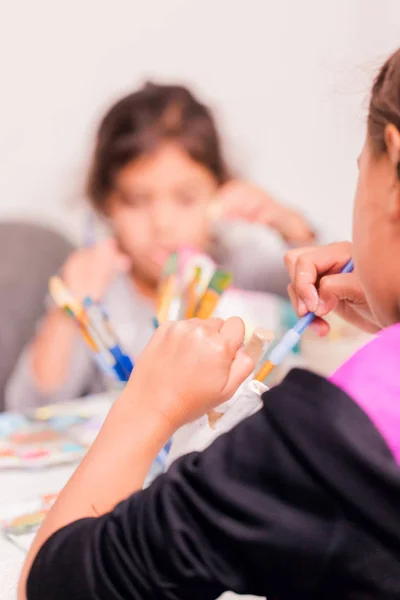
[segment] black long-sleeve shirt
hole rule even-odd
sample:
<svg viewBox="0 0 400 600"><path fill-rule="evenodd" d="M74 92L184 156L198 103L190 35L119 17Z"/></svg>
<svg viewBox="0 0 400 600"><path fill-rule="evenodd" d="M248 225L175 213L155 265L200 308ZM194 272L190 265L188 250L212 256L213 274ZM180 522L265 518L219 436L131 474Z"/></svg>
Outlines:
<svg viewBox="0 0 400 600"><path fill-rule="evenodd" d="M269 600L334 599L400 599L400 471L384 439L364 412L346 394L324 379L304 371L293 371L282 384L267 393L260 411L217 440L204 452L187 455L179 460L149 488L133 495L103 517L82 519L58 531L45 543L34 562L28 581L28 600L119 600L126 599L211 600L228 590L243 594L267 596Z"/></svg>

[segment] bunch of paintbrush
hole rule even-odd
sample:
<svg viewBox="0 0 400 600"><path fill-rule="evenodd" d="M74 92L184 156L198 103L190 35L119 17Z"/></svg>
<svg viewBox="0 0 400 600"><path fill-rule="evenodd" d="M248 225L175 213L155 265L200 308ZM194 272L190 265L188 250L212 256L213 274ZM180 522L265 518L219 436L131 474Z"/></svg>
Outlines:
<svg viewBox="0 0 400 600"><path fill-rule="evenodd" d="M120 342L113 329L107 314L102 306L89 297L85 298L83 303L75 299L60 277L55 276L49 280L49 290L54 302L74 319L85 341L92 351L96 361L102 369L108 375L121 382L127 382L134 365L130 358L122 349Z"/></svg>
<svg viewBox="0 0 400 600"><path fill-rule="evenodd" d="M199 254L195 255L181 268L182 258L179 254L175 253L168 258L162 277L159 290L155 321L155 326L171 320L196 318L207 319L213 315L221 297L233 281L231 273L218 269L207 256Z"/></svg>

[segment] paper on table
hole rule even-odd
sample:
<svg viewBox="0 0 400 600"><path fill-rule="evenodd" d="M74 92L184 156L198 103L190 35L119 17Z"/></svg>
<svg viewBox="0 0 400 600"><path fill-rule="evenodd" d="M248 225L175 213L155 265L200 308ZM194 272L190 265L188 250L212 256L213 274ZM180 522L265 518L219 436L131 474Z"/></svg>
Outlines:
<svg viewBox="0 0 400 600"><path fill-rule="evenodd" d="M78 405L74 403L44 407L22 415L11 413L3 413L0 417L0 469L40 468L76 462L82 458L95 438L104 420L111 403L100 403L94 406L83 402Z"/></svg>
<svg viewBox="0 0 400 600"><path fill-rule="evenodd" d="M48 494L6 505L0 505L0 524L2 533L6 537L24 552L28 550L38 529L54 502L56 498L56 494Z"/></svg>

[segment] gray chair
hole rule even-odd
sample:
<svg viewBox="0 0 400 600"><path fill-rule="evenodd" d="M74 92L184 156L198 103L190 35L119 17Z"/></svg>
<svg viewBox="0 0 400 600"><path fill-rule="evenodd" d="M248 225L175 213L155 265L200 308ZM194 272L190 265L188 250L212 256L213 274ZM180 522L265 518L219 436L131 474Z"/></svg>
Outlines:
<svg viewBox="0 0 400 600"><path fill-rule="evenodd" d="M45 299L47 292L49 278L58 271L73 247L64 237L48 228L32 223L12 221L14 222L0 222L0 411L4 411L4 389L19 356L27 342L32 338L38 321L45 311Z"/></svg>

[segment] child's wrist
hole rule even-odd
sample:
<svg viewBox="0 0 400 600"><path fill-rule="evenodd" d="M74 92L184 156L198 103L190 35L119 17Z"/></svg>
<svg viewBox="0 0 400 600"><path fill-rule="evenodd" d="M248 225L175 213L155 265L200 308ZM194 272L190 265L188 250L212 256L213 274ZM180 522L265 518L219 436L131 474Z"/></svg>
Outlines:
<svg viewBox="0 0 400 600"><path fill-rule="evenodd" d="M77 329L75 324L71 317L67 315L63 309L55 305L51 307L48 307L46 316L49 321L53 324L63 327L63 329L67 329L72 331Z"/></svg>
<svg viewBox="0 0 400 600"><path fill-rule="evenodd" d="M120 414L120 417L136 424L141 424L144 430L149 432L156 443L158 442L162 448L175 432L178 426L175 427L173 422L169 417L161 411L157 410L157 398L154 397L154 392L149 392L144 388L132 379L117 400L115 404ZM165 391L161 390L158 392L162 397L159 402L160 405L165 402Z"/></svg>

